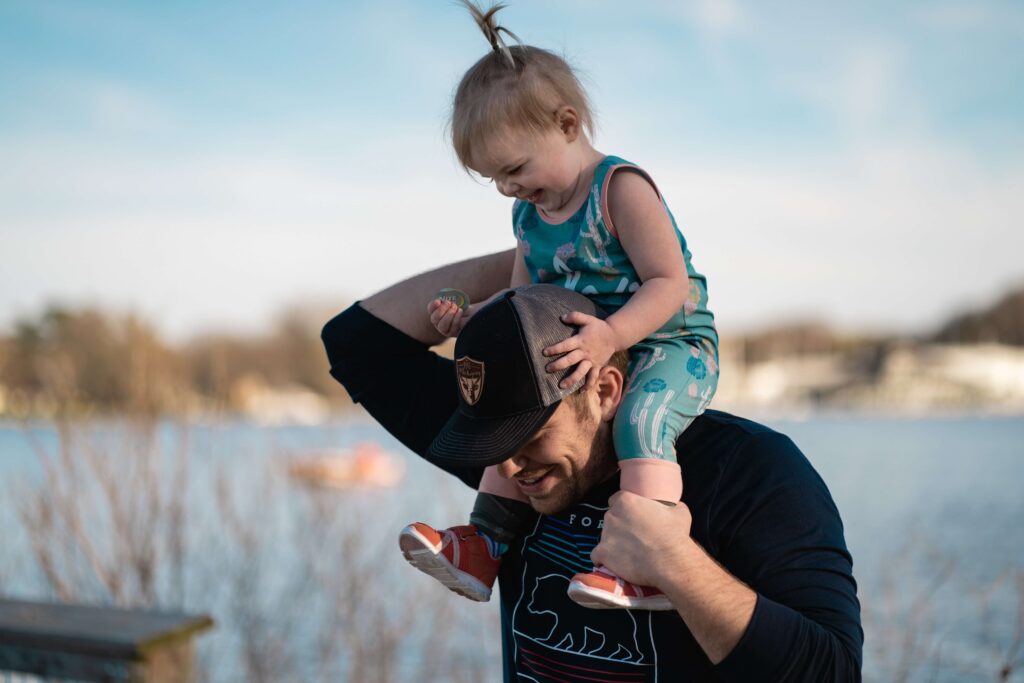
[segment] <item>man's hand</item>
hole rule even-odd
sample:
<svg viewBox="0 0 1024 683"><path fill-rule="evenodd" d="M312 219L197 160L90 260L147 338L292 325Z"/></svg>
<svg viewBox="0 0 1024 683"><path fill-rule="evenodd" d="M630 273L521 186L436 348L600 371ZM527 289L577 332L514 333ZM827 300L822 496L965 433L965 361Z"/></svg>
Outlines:
<svg viewBox="0 0 1024 683"><path fill-rule="evenodd" d="M586 377L588 390L596 386L599 371L608 361L613 353L618 350L617 336L613 328L605 320L576 311L563 316L562 321L568 324L580 326L579 332L568 339L545 348L543 352L545 356L565 355L545 366L548 372L557 372L578 364L576 370L559 384L563 388L567 388Z"/></svg>
<svg viewBox="0 0 1024 683"><path fill-rule="evenodd" d="M610 498L608 511L605 515L600 543L593 550L591 556L596 565L605 565L618 576L635 584L663 588L665 577L677 574L687 561L688 557L697 547L690 537L691 517L688 507L681 502L671 507L659 502L625 491L619 491Z"/></svg>
<svg viewBox="0 0 1024 683"><path fill-rule="evenodd" d="M612 496L609 509L605 515L601 541L590 554L596 564L603 564L623 579L635 584L653 586L663 591L681 616L697 642L714 664L721 662L734 648L749 625L757 600L756 593L721 567L690 536L692 519L689 509L681 502L672 507L625 491L621 491Z"/></svg>

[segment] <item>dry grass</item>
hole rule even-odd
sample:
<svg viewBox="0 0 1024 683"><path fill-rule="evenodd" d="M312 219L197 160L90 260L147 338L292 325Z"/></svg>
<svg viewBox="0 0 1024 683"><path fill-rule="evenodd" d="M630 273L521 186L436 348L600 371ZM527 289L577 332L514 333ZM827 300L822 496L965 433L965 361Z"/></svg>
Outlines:
<svg viewBox="0 0 1024 683"><path fill-rule="evenodd" d="M933 681L990 681L996 683L1024 682L1024 569L1012 566L991 580L976 581L969 578L950 550L919 530L911 530L903 548L877 571L881 579L879 590L862 597L866 660L872 664L864 679L881 683L921 683ZM953 601L960 605L961 622L949 622L950 611L942 605ZM924 577L917 585L911 585L907 577Z"/></svg>
<svg viewBox="0 0 1024 683"><path fill-rule="evenodd" d="M199 638L197 658L202 681L355 681L370 683L415 680L470 682L498 680L500 645L497 641L496 610L460 599L404 564L394 542L395 519L407 520L398 496L358 492L348 495L296 488L274 458L228 459L218 467L195 466L190 428L179 424L169 432L148 421L136 419L99 426L58 422L53 444L26 429L40 463L42 478L34 484L20 483L15 497L31 545L33 563L49 594L22 597L211 613L217 623L214 631Z"/></svg>

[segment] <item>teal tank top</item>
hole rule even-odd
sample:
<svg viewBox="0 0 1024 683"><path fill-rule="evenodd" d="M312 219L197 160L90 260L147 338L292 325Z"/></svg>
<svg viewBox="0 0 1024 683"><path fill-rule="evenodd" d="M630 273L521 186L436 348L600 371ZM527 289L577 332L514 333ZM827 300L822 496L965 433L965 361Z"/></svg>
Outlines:
<svg viewBox="0 0 1024 683"><path fill-rule="evenodd" d="M580 293L592 299L610 314L620 309L640 286L640 279L621 244L606 224L607 204L605 198L611 174L620 168L629 168L642 174L657 189L650 177L636 166L618 157L608 156L596 168L589 196L577 212L562 223L553 224L546 221L532 203L517 200L513 207L513 226L532 283L552 283ZM672 215L662 200L677 235L689 278L689 292L683 307L644 341L673 338L709 343L717 356L718 337L712 312L708 309L707 279L693 268L687 244Z"/></svg>

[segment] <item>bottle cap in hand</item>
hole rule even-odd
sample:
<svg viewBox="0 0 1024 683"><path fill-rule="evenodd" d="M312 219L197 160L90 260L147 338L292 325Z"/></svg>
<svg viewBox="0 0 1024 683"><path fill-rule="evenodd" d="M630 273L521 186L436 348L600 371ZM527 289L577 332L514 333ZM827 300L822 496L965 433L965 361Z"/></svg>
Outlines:
<svg viewBox="0 0 1024 683"><path fill-rule="evenodd" d="M468 309L470 301L467 295L463 292L457 289L451 288L445 288L438 291L434 298L452 302L464 311Z"/></svg>

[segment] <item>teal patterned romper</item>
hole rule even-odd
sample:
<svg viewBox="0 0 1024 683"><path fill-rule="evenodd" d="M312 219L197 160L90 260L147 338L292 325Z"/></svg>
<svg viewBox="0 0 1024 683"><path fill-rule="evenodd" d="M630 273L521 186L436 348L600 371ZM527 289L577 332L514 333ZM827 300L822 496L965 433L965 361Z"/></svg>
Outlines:
<svg viewBox="0 0 1024 683"><path fill-rule="evenodd" d="M706 278L694 270L685 240L666 205L680 245L689 278L689 295L683 307L662 327L629 350L629 367L623 399L614 422L614 443L619 459L640 457L675 460L675 442L684 429L705 410L715 392L718 379L718 337L712 313L707 308ZM607 205L605 198L611 173L626 168L639 173L655 186L649 176L635 165L610 155L596 169L590 193L582 207L564 223L552 224L542 218L533 204L517 200L513 208L514 229L532 283L553 283L588 296L610 314L622 307L640 286L640 280L623 247L606 225Z"/></svg>

